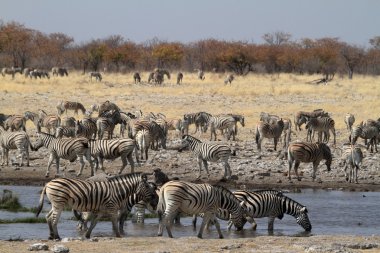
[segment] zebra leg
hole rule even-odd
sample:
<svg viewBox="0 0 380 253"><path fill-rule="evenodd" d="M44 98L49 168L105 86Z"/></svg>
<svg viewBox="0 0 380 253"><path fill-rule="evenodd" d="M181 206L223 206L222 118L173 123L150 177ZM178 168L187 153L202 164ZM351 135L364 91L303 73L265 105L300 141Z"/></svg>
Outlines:
<svg viewBox="0 0 380 253"><path fill-rule="evenodd" d="M23 148L19 148L18 150L20 158L19 165L20 167L23 166L24 151Z"/></svg>
<svg viewBox="0 0 380 253"><path fill-rule="evenodd" d="M257 224L253 218L248 216L246 218L249 223L251 223L253 231L254 230L258 229L257 228Z"/></svg>
<svg viewBox="0 0 380 253"><path fill-rule="evenodd" d="M54 159L55 159L55 158L53 154L50 154L48 162L47 169L45 176L45 177L49 177L49 173L50 173L49 171ZM58 169L59 165L59 160L58 158L58 162L56 166L57 166Z"/></svg>
<svg viewBox="0 0 380 253"><path fill-rule="evenodd" d="M201 176L202 164L202 158L200 157L198 157L199 172L199 173L197 177L198 180Z"/></svg>
<svg viewBox="0 0 380 253"><path fill-rule="evenodd" d="M57 225L61 214L61 210L56 211L54 207L53 208L53 212L51 214L51 218L50 216L51 221L51 225L53 230L53 239L56 240L60 240L60 237L58 233Z"/></svg>
<svg viewBox="0 0 380 253"><path fill-rule="evenodd" d="M114 232L116 235L116 237L121 237L119 228L118 224L119 226L118 221L118 216L117 212L113 214L112 213L111 220L112 224L112 228Z"/></svg>
<svg viewBox="0 0 380 253"><path fill-rule="evenodd" d="M225 171L224 176L226 179L230 179L232 174L232 172L229 164L228 161L225 161L224 163Z"/></svg>
<svg viewBox="0 0 380 253"><path fill-rule="evenodd" d="M124 235L125 234L124 229L124 224L127 219L129 213L127 209L123 209L120 214L119 217L119 230L121 235Z"/></svg>
<svg viewBox="0 0 380 253"><path fill-rule="evenodd" d="M316 171L319 164L319 162L315 162L317 161L313 162L313 166L312 177L312 181L314 182L316 178Z"/></svg>
<svg viewBox="0 0 380 253"><path fill-rule="evenodd" d="M91 217L90 226L87 230L85 234L85 236L87 239L90 238L91 233L94 228L95 227L100 216L98 213L92 213Z"/></svg>
<svg viewBox="0 0 380 253"><path fill-rule="evenodd" d="M31 166L30 165L30 161L29 150L28 143L24 146L26 146L25 149L25 153L27 161L27 167Z"/></svg>
<svg viewBox="0 0 380 253"><path fill-rule="evenodd" d="M218 232L220 240L221 239L223 239L223 235L221 231L219 222L217 218L215 216L214 214L213 221ZM211 220L208 221L211 222Z"/></svg>
<svg viewBox="0 0 380 253"><path fill-rule="evenodd" d="M274 137L274 150L276 151L278 140L278 138Z"/></svg>
<svg viewBox="0 0 380 253"><path fill-rule="evenodd" d="M193 214L192 222L193 226L194 231L196 228L197 219L197 215L195 214Z"/></svg>
<svg viewBox="0 0 380 253"><path fill-rule="evenodd" d="M84 159L83 156L85 155L78 155L78 156L80 163L80 169L78 173L77 174L78 178L81 174L82 176L83 169L85 165Z"/></svg>
<svg viewBox="0 0 380 253"><path fill-rule="evenodd" d="M274 223L275 217L268 217L268 229L269 231L273 231L274 227Z"/></svg>
<svg viewBox="0 0 380 253"><path fill-rule="evenodd" d="M87 149L86 153L85 154L85 159L89 162L91 170L91 176L94 176L95 172L94 168L94 164L92 162L91 157L91 153L90 149Z"/></svg>
<svg viewBox="0 0 380 253"><path fill-rule="evenodd" d="M350 182L351 174L351 167L350 169L348 173L347 174L348 166L346 162L345 165L344 169L345 175L345 177L347 182Z"/></svg>
<svg viewBox="0 0 380 253"><path fill-rule="evenodd" d="M208 179L210 176L210 174L208 168L208 164L207 160L203 160L203 164L207 174Z"/></svg>
<svg viewBox="0 0 380 253"><path fill-rule="evenodd" d="M295 161L295 166L294 167L295 173L297 177L297 180L300 181L301 181L301 180L298 174L298 168L300 164L300 161ZM289 176L290 178L290 173Z"/></svg>
<svg viewBox="0 0 380 253"><path fill-rule="evenodd" d="M3 153L6 163L6 165L9 166L9 149L5 148L4 149Z"/></svg>
<svg viewBox="0 0 380 253"><path fill-rule="evenodd" d="M202 239L203 232L205 228L206 225L214 215L211 213L204 213L203 219L197 236Z"/></svg>
<svg viewBox="0 0 380 253"><path fill-rule="evenodd" d="M54 235L52 223L51 216L53 212L53 209L51 209L45 217L46 217L46 219L49 229L49 238L47 239L52 240L54 237Z"/></svg>
<svg viewBox="0 0 380 253"><path fill-rule="evenodd" d="M355 179L355 183L358 184L358 175L357 175L359 167L356 163L355 165L355 168L353 168L354 172L353 179Z"/></svg>

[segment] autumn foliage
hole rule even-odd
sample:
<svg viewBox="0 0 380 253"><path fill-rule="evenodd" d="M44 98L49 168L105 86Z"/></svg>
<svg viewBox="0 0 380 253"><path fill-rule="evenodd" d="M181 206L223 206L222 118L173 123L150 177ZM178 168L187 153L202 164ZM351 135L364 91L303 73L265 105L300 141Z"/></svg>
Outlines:
<svg viewBox="0 0 380 253"><path fill-rule="evenodd" d="M331 79L335 74L346 75L353 79L354 73L380 75L380 36L369 39L369 48L363 48L343 42L336 38L329 38L313 39L305 38L299 41L291 41L291 35L283 32L268 33L263 35L264 44L258 44L241 41L228 41L209 39L186 43L162 41L155 39L138 44L119 35L113 35L103 39L97 39L82 43L75 43L74 38L59 32L50 34L45 34L15 22L0 23L0 67L7 67L36 68L49 69L54 66L62 66L83 71L108 71L123 72L139 70L151 70L156 67L174 70L193 71L198 68L205 71L224 72L232 72L238 75L244 75L250 72L267 73L280 73L319 74Z"/></svg>

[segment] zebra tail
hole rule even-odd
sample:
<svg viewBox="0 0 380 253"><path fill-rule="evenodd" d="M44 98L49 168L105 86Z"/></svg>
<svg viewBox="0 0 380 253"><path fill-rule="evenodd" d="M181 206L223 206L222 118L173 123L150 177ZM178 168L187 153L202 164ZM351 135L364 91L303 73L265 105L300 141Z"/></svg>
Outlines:
<svg viewBox="0 0 380 253"><path fill-rule="evenodd" d="M44 201L44 197L46 192L46 185L41 192L39 203L39 204L37 208L36 216L37 218L42 210Z"/></svg>

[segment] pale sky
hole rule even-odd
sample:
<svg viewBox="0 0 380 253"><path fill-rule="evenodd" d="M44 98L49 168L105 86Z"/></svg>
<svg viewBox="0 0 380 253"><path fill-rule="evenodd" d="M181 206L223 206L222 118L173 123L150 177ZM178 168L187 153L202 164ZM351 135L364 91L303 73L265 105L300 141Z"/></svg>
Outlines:
<svg viewBox="0 0 380 253"><path fill-rule="evenodd" d="M240 40L257 43L263 43L262 34L279 31L290 33L293 40L308 38L339 37L341 41L360 46L369 47L368 41L375 36L380 36L380 1L374 0L188 0L101 0L1 0L0 11L0 18L3 22L16 21L28 27L46 33L61 32L73 37L76 43L105 38L111 35L120 35L127 39L139 43L156 37L161 40L185 42L183 43L212 38L231 41Z"/></svg>

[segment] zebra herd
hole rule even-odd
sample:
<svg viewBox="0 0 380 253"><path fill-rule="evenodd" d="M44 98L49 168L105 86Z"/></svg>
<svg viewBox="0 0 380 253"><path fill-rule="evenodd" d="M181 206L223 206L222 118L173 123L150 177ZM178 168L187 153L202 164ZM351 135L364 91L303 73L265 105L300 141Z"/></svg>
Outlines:
<svg viewBox="0 0 380 253"><path fill-rule="evenodd" d="M168 118L162 113L149 113L145 114L140 111L128 112L123 111L114 103L110 101L92 105L86 110L81 102L61 101L56 106L57 114L49 114L40 108L37 113L28 111L21 115L8 115L0 114L0 140L3 162L8 164L8 152L12 149L18 149L21 167L26 156L29 167L29 147L33 152L44 146L48 150L49 156L45 177L49 177L51 165L55 164L57 170L56 175L60 175L60 158L71 162L79 159L80 166L77 176L81 175L87 161L91 169L91 176L96 176L98 168L104 170L103 159L112 160L120 157L122 162L118 175L100 180L64 178L53 179L42 190L38 214L41 210L45 193L53 206L47 217L51 239L59 239L57 224L64 205L69 205L82 220L90 220L91 224L84 236L89 237L99 218L105 214L110 215L113 229L117 237L122 234L126 213L130 212L132 206L137 204L143 209L155 210L160 218L159 235L166 229L169 237L173 236L171 228L174 219L177 219L179 213L203 216L203 221L197 237L202 237L203 229L210 223L215 224L219 237L223 237L218 219L226 219L238 229L242 229L247 220L255 227L254 218L269 217L268 229L272 230L275 217L281 219L285 213L294 216L297 222L307 231L311 230L307 208L276 191L253 192L249 191L231 191L223 187L206 184L198 184L177 180L172 180L159 185L155 182L148 182L146 174L134 172L136 160L138 165L142 159L148 160L148 150L167 149L168 130L175 130L175 136L181 136L181 144L177 151L189 149L197 159L199 171L197 178L201 177L203 168L209 177L208 162L221 162L224 166L224 179L232 179L233 172L229 163L230 156L236 156L236 150L229 144L238 136L238 124L245 128L245 116L238 114L227 114L213 115L206 112L186 113L180 118ZM262 142L264 138L274 138L274 150L284 133L283 149L287 156L289 166L287 175L290 181L293 164L297 180L301 180L298 171L300 163L313 163L312 180L315 180L317 167L322 160L326 161L327 170L331 170L332 158L331 148L327 145L333 132L335 146L335 125L330 113L319 109L311 112L300 111L295 114L294 124L299 131L304 123L307 131L306 141L291 141L292 129L292 121L288 118L284 118L264 112L260 113L260 120L256 126L256 135L257 151L262 152ZM363 159L362 145L356 143L359 137L368 141L366 148L374 147L376 152L380 129L380 120L368 120L355 126L351 115L347 115L344 120L347 124L347 129L351 128L349 142L341 150L347 181L358 183L357 172ZM37 135L33 143L26 131L26 120L31 120L36 128ZM192 135L198 134L199 138L210 129L210 142L203 141ZM131 174L122 174L129 162L131 169ZM119 137L115 138L115 125L120 125ZM224 138L224 143L217 141L218 130ZM190 135L189 130L190 125L195 125L195 132ZM81 120L75 119L79 111L83 115ZM318 132L318 141L314 142L313 134ZM74 117L67 116L68 111L73 111ZM41 132L44 127L48 133ZM97 117L92 116L97 111Z"/></svg>
<svg viewBox="0 0 380 253"><path fill-rule="evenodd" d="M229 220L229 229L233 224L237 230L242 230L247 221L252 224L252 228L256 230L255 218L268 217L268 230L273 231L275 218L282 219L285 213L294 216L298 224L302 226L306 231L311 231L312 227L308 215L307 208L286 196L281 192L273 190L257 191L238 190L234 192L224 187L205 183L199 184L176 180L169 180L166 175L159 170L154 170L154 181L148 182L148 173L132 173L115 176L107 176L100 178L91 178L84 180L69 178L62 178L54 179L47 183L41 193L36 215L37 216L41 213L46 195L51 204L51 209L46 216L49 229L49 239L60 239L57 226L61 213L65 207L71 208L78 219L81 229L85 230L85 237L89 238L99 219L106 214L111 218L113 232L119 237L124 234L124 225L126 216L135 204L158 214L159 220L158 236L162 236L165 227L169 237L173 237L171 229L174 219L180 220L179 214L193 215L194 225L196 224L196 216L204 217L197 237L202 238L204 229L211 221L216 227L220 238L223 238L218 219ZM91 222L87 228L87 221Z"/></svg>

